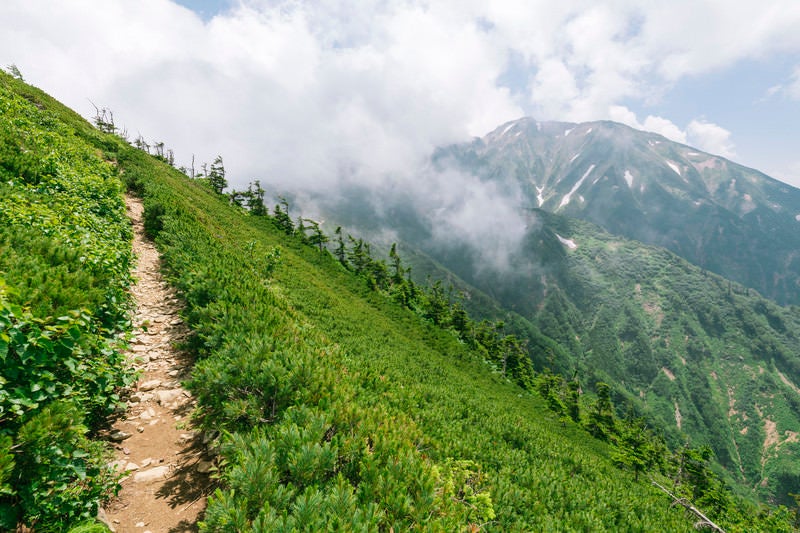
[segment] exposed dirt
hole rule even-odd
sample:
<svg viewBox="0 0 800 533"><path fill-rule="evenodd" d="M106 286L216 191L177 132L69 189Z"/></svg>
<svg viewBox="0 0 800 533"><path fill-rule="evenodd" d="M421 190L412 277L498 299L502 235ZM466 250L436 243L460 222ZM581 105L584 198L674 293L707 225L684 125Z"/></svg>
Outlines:
<svg viewBox="0 0 800 533"><path fill-rule="evenodd" d="M204 455L203 436L194 431L189 415L195 403L188 392L181 387L181 380L188 376L193 361L175 347L189 332L179 316L180 302L160 274L160 258L153 244L144 238L141 200L128 196L127 203L135 233L134 248L138 261L135 272L138 282L132 289L137 307L134 320L136 335L130 355L134 365L141 373L140 378L128 397L129 408L125 416L114 424L109 438L118 443L115 466L126 473L119 496L108 504L100 516L117 533L167 533L194 532L205 508L206 498L212 484L207 472L212 465Z"/></svg>

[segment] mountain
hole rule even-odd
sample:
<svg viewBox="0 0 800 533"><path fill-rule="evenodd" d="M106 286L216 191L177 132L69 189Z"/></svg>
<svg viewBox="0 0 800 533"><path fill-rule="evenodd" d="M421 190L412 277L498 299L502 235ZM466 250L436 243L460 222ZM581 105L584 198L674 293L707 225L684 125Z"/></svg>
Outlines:
<svg viewBox="0 0 800 533"><path fill-rule="evenodd" d="M697 265L756 290L779 303L800 304L800 190L733 162L669 140L657 134L638 131L622 124L605 121L584 123L540 122L525 118L504 124L482 138L438 150L434 157L439 168L453 167L518 191L524 205L594 222L612 233L669 249Z"/></svg>

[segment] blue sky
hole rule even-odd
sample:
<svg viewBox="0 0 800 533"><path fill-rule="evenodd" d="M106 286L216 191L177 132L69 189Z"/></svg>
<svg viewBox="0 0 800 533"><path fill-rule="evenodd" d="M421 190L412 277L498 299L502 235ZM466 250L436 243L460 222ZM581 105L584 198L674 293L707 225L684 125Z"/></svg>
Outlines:
<svg viewBox="0 0 800 533"><path fill-rule="evenodd" d="M26 78L88 117L94 110L89 101L111 108L132 135L161 140L174 149L179 162L210 160L222 153L234 181L243 184L255 178L286 185L339 186L344 168L349 179L380 180L381 176L413 172L433 147L485 134L503 122L528 114L542 120L618 120L730 158L800 187L800 21L800 3L795 0L736 1L542 0L320 0L305 2L293 0L103 0L7 0L0 4L0 66L16 64Z"/></svg>

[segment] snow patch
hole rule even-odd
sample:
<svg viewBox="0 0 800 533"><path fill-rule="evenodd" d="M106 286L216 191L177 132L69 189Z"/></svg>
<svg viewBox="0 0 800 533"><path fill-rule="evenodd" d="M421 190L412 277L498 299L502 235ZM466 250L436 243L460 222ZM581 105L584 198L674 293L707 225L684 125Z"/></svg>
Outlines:
<svg viewBox="0 0 800 533"><path fill-rule="evenodd" d="M568 136L573 130L572 128L565 130L563 136L564 134L564 137Z"/></svg>
<svg viewBox="0 0 800 533"><path fill-rule="evenodd" d="M680 169L677 164L671 161L667 161L668 166L677 174L680 176L682 176Z"/></svg>
<svg viewBox="0 0 800 533"><path fill-rule="evenodd" d="M569 163L572 163L581 153L582 152L578 152L570 159Z"/></svg>
<svg viewBox="0 0 800 533"><path fill-rule="evenodd" d="M544 186L540 187L536 186L538 207L542 207L544 200L543 194Z"/></svg>
<svg viewBox="0 0 800 533"><path fill-rule="evenodd" d="M584 134L584 135L588 135L590 132L591 134L591 132L593 128L590 127Z"/></svg>
<svg viewBox="0 0 800 533"><path fill-rule="evenodd" d="M541 131L541 123L536 122L537 131Z"/></svg>
<svg viewBox="0 0 800 533"><path fill-rule="evenodd" d="M503 136L512 128L514 127L516 123L513 123L513 122L507 126L500 135Z"/></svg>
<svg viewBox="0 0 800 533"><path fill-rule="evenodd" d="M570 202L571 195L577 191L591 172L595 169L595 164L592 164L587 170L581 178L573 187L568 194L564 196L561 201L559 207L560 208L566 205Z"/></svg>
<svg viewBox="0 0 800 533"><path fill-rule="evenodd" d="M795 216L795 220L799 222L800 222L800 214L798 214Z"/></svg>
<svg viewBox="0 0 800 533"><path fill-rule="evenodd" d="M630 188L632 188L633 182L633 176L630 170L626 170L624 174L624 178Z"/></svg>
<svg viewBox="0 0 800 533"><path fill-rule="evenodd" d="M522 131L517 131L514 136L517 137L519 137L521 135Z"/></svg>
<svg viewBox="0 0 800 533"><path fill-rule="evenodd" d="M652 147L654 146L654 142L652 140L648 140L648 145Z"/></svg>
<svg viewBox="0 0 800 533"><path fill-rule="evenodd" d="M579 195L579 199L581 203L585 203L585 198L581 195Z"/></svg>
<svg viewBox="0 0 800 533"><path fill-rule="evenodd" d="M558 234L556 232L556 235L560 242L564 245L571 249L573 249L577 248L577 244L571 239L566 239Z"/></svg>

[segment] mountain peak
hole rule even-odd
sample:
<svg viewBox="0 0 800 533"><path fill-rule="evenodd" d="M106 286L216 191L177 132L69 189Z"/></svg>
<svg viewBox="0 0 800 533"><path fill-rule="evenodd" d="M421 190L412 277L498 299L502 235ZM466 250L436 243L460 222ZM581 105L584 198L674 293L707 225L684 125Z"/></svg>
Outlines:
<svg viewBox="0 0 800 533"><path fill-rule="evenodd" d="M540 122L529 116L503 124L483 137L471 143L451 146L438 151L434 158L444 164L452 164L485 180L495 180L515 185L523 193L522 204L592 221L612 232L650 244L663 246L696 264L751 287L782 303L800 303L800 258L796 252L800 247L800 191L757 171L651 132L640 131L618 122L600 121L578 123L551 121ZM757 265L754 257L763 258Z"/></svg>

